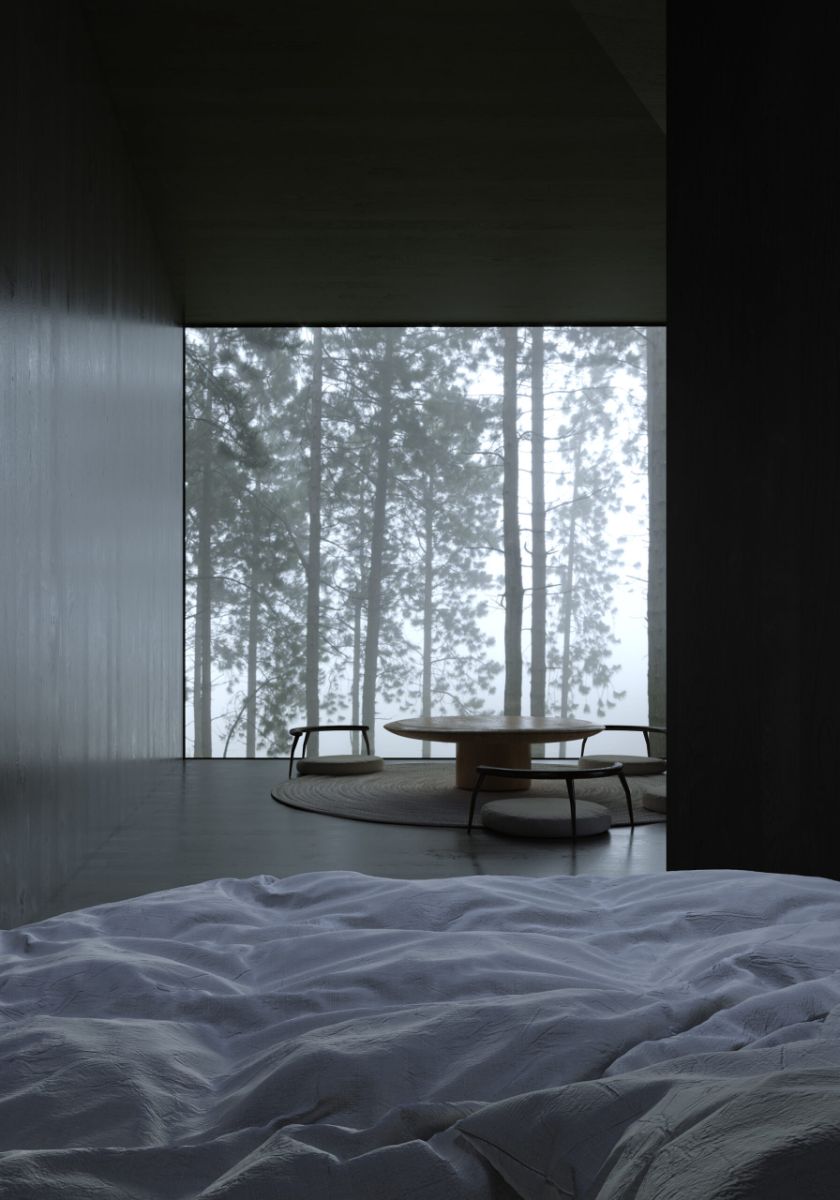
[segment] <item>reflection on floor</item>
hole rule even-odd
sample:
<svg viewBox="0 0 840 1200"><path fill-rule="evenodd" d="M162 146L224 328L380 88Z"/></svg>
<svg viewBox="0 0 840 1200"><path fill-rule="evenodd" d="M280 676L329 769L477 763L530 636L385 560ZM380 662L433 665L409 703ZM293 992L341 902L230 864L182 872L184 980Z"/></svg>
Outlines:
<svg viewBox="0 0 840 1200"><path fill-rule="evenodd" d="M624 875L665 871L665 824L619 829L577 843L506 838L478 829L469 837L464 830L375 824L289 809L270 798L270 787L287 774L287 760L200 760L174 764L165 784L143 802L123 825L118 827L54 897L43 916L218 877L246 877L263 873L282 877L309 871L346 870L398 878L426 878L478 874L545 876L556 874Z"/></svg>

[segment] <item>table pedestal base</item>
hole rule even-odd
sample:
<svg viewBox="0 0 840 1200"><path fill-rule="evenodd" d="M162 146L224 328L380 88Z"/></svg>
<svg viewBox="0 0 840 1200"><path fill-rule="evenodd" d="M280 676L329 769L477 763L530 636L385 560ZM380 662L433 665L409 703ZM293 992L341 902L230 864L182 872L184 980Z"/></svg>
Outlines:
<svg viewBox="0 0 840 1200"><path fill-rule="evenodd" d="M502 736L492 735L485 737L472 737L456 743L455 780L456 787L471 791L475 785L477 766L484 765L521 769L528 769L531 764L531 744L523 739L506 739ZM532 781L526 779L519 780L498 778L487 776L481 791L514 791L529 790Z"/></svg>

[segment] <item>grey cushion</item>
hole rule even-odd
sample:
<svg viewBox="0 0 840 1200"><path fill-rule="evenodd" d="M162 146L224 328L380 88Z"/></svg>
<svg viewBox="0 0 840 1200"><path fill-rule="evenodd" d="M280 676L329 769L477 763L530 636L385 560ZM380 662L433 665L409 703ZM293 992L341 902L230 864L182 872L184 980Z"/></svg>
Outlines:
<svg viewBox="0 0 840 1200"><path fill-rule="evenodd" d="M617 761L623 762L625 776L660 774L665 772L667 764L666 760L661 758L630 755L617 753L612 755L585 755L580 760L580 765L586 767L601 767L608 766Z"/></svg>
<svg viewBox="0 0 840 1200"><path fill-rule="evenodd" d="M656 790L650 789L644 789L641 793L641 802L643 807L647 810L663 814L667 814L667 796L664 788Z"/></svg>
<svg viewBox="0 0 840 1200"><path fill-rule="evenodd" d="M481 819L484 826L498 832L516 836L535 837L572 837L570 806L568 800L560 797L539 797L535 796L491 801L486 802L481 810ZM611 818L609 811L600 805L577 799L576 806L577 837L599 834L610 828Z"/></svg>
<svg viewBox="0 0 840 1200"><path fill-rule="evenodd" d="M358 775L382 771L384 766L384 759L375 755L329 755L304 758L297 761L297 774L302 775L312 774L337 776L344 775Z"/></svg>

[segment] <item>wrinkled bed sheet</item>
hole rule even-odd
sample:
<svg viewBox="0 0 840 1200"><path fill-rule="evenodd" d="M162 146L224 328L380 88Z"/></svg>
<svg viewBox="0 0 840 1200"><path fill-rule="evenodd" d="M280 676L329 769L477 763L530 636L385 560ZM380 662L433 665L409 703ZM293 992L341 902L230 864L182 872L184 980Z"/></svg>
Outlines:
<svg viewBox="0 0 840 1200"><path fill-rule="evenodd" d="M840 984L840 882L727 870L628 877L490 877L405 881L341 872L218 880L71 913L0 934L0 1198L104 1198L317 1200L321 1197L471 1200L531 1195L476 1148L482 1115L492 1103L519 1097L504 1128L522 1111L533 1134L535 1092L703 1056L741 1055L777 1046L803 1047L838 1063Z"/></svg>

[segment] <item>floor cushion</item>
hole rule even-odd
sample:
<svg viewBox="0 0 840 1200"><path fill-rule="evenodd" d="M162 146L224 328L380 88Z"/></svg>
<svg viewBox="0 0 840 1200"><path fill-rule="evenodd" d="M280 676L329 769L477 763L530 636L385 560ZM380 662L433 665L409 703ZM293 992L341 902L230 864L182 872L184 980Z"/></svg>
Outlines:
<svg viewBox="0 0 840 1200"><path fill-rule="evenodd" d="M667 814L667 795L662 791L646 790L642 791L641 800L642 806L647 810L663 814Z"/></svg>
<svg viewBox="0 0 840 1200"><path fill-rule="evenodd" d="M382 771L384 766L384 759L375 755L329 755L325 756L315 756L299 759L296 764L298 775L309 775L313 774L338 776L345 775L358 775Z"/></svg>
<svg viewBox="0 0 840 1200"><path fill-rule="evenodd" d="M520 797L486 802L481 809L481 819L484 826L496 832L525 837L572 837L571 818L569 801L560 797ZM600 805L581 800L576 800L576 831L578 837L603 833L611 827L611 817L609 811Z"/></svg>
<svg viewBox="0 0 840 1200"><path fill-rule="evenodd" d="M580 765L587 767L606 767L617 761L624 763L624 776L661 774L665 772L667 764L666 760L661 758L620 754L616 753L612 755L586 755L580 758Z"/></svg>

